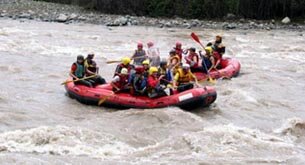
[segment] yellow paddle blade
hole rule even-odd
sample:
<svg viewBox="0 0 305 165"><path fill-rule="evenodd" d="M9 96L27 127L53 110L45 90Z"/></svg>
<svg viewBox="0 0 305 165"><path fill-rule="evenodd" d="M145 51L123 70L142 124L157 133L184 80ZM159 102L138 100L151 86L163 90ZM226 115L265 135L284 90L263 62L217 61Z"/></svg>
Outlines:
<svg viewBox="0 0 305 165"><path fill-rule="evenodd" d="M115 94L113 91L110 95L104 97L99 100L98 105L99 106L102 104L109 98Z"/></svg>
<svg viewBox="0 0 305 165"><path fill-rule="evenodd" d="M103 97L105 98L100 99L98 103L98 107L99 106L104 103L107 99L107 97Z"/></svg>

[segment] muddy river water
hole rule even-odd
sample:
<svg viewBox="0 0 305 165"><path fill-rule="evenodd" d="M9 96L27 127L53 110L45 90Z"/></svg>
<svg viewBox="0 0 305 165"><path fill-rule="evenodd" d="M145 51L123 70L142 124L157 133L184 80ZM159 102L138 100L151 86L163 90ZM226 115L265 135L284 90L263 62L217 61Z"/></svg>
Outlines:
<svg viewBox="0 0 305 165"><path fill-rule="evenodd" d="M14 20L0 19L0 164L305 164L305 155L305 41L305 31L277 31L237 30L227 31L208 29L185 29L145 27L108 27L99 25L47 23L28 21L22 22ZM59 84L67 78L71 65L79 54L95 53L101 75L109 81L112 77L116 64L106 64L106 60L114 60L132 54L138 42L153 41L160 50L163 58L167 57L168 52L174 45L176 41L182 41L184 49L191 46L201 48L190 37L190 32L196 32L204 43L213 39L216 34L224 35L224 42L227 48L225 56L236 58L241 62L241 71L239 76L230 80L218 80L215 86L218 94L216 102L209 107L190 112L174 107L150 110L146 109L133 109L121 111L101 107L84 105L65 96L65 88Z"/></svg>

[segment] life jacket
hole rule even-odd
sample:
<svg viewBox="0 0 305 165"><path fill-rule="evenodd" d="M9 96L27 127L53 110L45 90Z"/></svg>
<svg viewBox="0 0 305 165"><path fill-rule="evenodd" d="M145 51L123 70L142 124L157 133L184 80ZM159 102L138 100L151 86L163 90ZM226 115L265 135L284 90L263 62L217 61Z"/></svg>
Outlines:
<svg viewBox="0 0 305 165"><path fill-rule="evenodd" d="M77 67L74 73L75 76L79 78L83 78L84 76L85 70L84 65L80 64L79 64L76 62L74 63Z"/></svg>
<svg viewBox="0 0 305 165"><path fill-rule="evenodd" d="M132 86L135 90L136 91L143 90L146 86L146 78L139 77L135 76L134 78L133 76L132 85Z"/></svg>
<svg viewBox="0 0 305 165"><path fill-rule="evenodd" d="M213 46L212 45L213 50L219 53L220 54L224 54L225 52L225 47L221 42L219 43L215 42ZM220 46L222 47L219 47Z"/></svg>
<svg viewBox="0 0 305 165"><path fill-rule="evenodd" d="M144 50L138 51L140 50L135 50L134 57L133 55L134 59L134 64L137 65L141 65L142 63L146 58L145 56L146 54Z"/></svg>
<svg viewBox="0 0 305 165"><path fill-rule="evenodd" d="M119 81L114 83L118 88L122 89L128 82L128 76L117 75L121 78L120 79Z"/></svg>
<svg viewBox="0 0 305 165"><path fill-rule="evenodd" d="M189 64L190 64L192 68L198 68L199 66L199 62L198 64L199 60L199 57L197 53L191 53L188 55L188 59L190 60L185 61ZM193 61L194 56L196 58L197 62ZM191 65L191 61L196 62L192 65Z"/></svg>
<svg viewBox="0 0 305 165"><path fill-rule="evenodd" d="M86 68L90 71L94 73L98 72L97 71L97 69L95 61L91 60L91 62L90 62L86 59L84 62L84 64L85 68Z"/></svg>
<svg viewBox="0 0 305 165"><path fill-rule="evenodd" d="M161 75L166 75L166 70L162 68L158 68L158 74Z"/></svg>
<svg viewBox="0 0 305 165"><path fill-rule="evenodd" d="M158 78L151 75L150 75L147 80L147 88L150 90L155 88L159 85L159 81Z"/></svg>
<svg viewBox="0 0 305 165"><path fill-rule="evenodd" d="M221 54L216 51L213 52L213 56L215 59L215 63L220 60L222 59L222 58Z"/></svg>
<svg viewBox="0 0 305 165"><path fill-rule="evenodd" d="M183 51L182 49L179 49L175 47L174 50L175 48L176 54L177 55L178 55L180 59L182 59L182 55Z"/></svg>
<svg viewBox="0 0 305 165"><path fill-rule="evenodd" d="M181 58L179 57L180 56L176 54L175 56L170 57L170 63L172 63L174 59L176 59L178 64L179 62L180 64Z"/></svg>
<svg viewBox="0 0 305 165"><path fill-rule="evenodd" d="M194 75L190 72L192 71L188 71L187 73L184 72L182 68L178 69L179 78L178 80L178 84L180 84L187 83L193 80L194 79Z"/></svg>
<svg viewBox="0 0 305 165"><path fill-rule="evenodd" d="M172 78L171 73L169 70L161 68L158 69L158 74L159 76L164 75L164 78L160 80L160 83L163 84L168 84L171 80L172 82Z"/></svg>
<svg viewBox="0 0 305 165"><path fill-rule="evenodd" d="M211 60L207 57L203 56L202 63L202 65L206 71L212 66L212 64Z"/></svg>
<svg viewBox="0 0 305 165"><path fill-rule="evenodd" d="M130 72L133 68L133 65L130 64L127 66L121 63L122 64L117 65L116 70L115 68L115 73L113 77L120 74L117 73L121 73L119 72L123 69L121 68L127 68L129 74Z"/></svg>

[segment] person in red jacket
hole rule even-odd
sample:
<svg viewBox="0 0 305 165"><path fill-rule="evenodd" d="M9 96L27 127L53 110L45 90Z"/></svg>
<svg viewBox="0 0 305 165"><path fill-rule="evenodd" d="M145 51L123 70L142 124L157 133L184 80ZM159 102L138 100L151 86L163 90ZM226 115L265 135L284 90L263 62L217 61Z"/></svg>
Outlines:
<svg viewBox="0 0 305 165"><path fill-rule="evenodd" d="M113 91L117 93L118 92L129 92L130 88L128 80L128 69L126 68L122 68L120 74L115 76L112 81L111 84L112 88L113 86Z"/></svg>
<svg viewBox="0 0 305 165"><path fill-rule="evenodd" d="M176 54L179 56L180 60L182 59L182 52L183 54L182 43L180 42L176 42L176 44L174 48Z"/></svg>
<svg viewBox="0 0 305 165"><path fill-rule="evenodd" d="M201 69L203 68L199 66L199 56L196 52L196 49L193 47L192 47L188 49L189 51L189 52L188 56L185 57L186 63L190 65L191 72L200 72L204 71Z"/></svg>
<svg viewBox="0 0 305 165"><path fill-rule="evenodd" d="M158 68L156 67L151 67L150 70L150 74L147 81L147 88L148 96L151 98L155 98L165 96L167 95L164 90L165 87L160 85L160 81L164 76L165 75L160 75L162 76L158 77Z"/></svg>
<svg viewBox="0 0 305 165"><path fill-rule="evenodd" d="M222 67L221 65L222 57L225 52L225 47L223 43L222 42L222 36L218 35L215 37L215 41L212 43L210 43L213 49L213 56L215 59L215 64L214 69L221 69Z"/></svg>
<svg viewBox="0 0 305 165"><path fill-rule="evenodd" d="M130 64L131 60L129 57L125 57L121 59L121 63L117 65L117 66L115 70L114 76L119 75L121 71L123 68L127 68L129 74L130 72L134 67L134 66Z"/></svg>

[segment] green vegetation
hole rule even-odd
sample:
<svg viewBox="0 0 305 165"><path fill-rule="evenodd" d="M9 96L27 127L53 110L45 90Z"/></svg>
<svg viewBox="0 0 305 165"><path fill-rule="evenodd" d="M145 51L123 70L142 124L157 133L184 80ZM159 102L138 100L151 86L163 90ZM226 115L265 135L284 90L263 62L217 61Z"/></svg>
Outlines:
<svg viewBox="0 0 305 165"><path fill-rule="evenodd" d="M111 14L128 14L132 15L160 17L171 17L176 16L186 18L196 18L200 19L211 18L222 18L229 13L235 14L237 16L243 18L266 19L282 18L286 16L293 18L301 18L305 16L305 0L44 0L42 1L79 5L88 9L92 9Z"/></svg>

